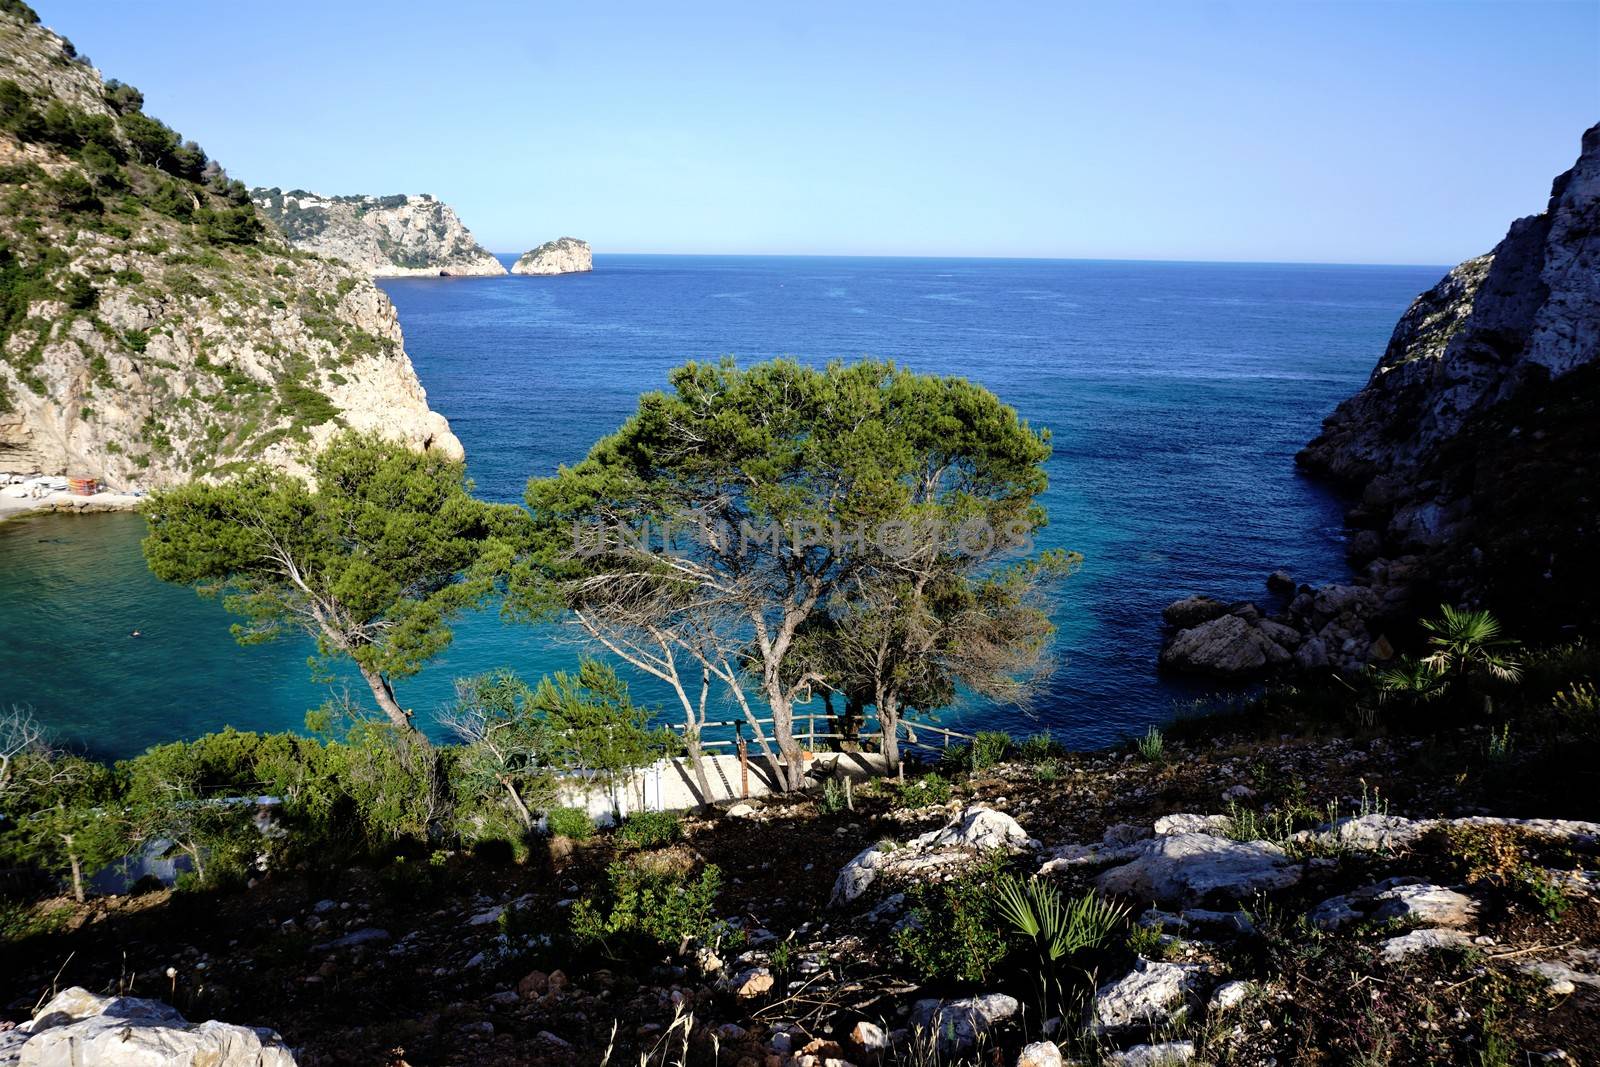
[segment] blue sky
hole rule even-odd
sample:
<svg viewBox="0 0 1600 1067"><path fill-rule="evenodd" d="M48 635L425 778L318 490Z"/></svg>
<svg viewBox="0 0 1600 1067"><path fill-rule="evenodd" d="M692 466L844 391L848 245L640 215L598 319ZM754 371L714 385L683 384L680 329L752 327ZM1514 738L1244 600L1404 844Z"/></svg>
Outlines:
<svg viewBox="0 0 1600 1067"><path fill-rule="evenodd" d="M568 232L590 240L598 251L951 255L1424 263L1448 264L1490 248L1513 217L1542 210L1551 178L1572 163L1583 128L1600 119L1600 2L1175 3L835 2L775 3L420 3L37 0L44 22L68 36L107 74L143 88L149 110L196 140L246 182L336 193L431 192L450 202L489 249L514 252Z"/></svg>

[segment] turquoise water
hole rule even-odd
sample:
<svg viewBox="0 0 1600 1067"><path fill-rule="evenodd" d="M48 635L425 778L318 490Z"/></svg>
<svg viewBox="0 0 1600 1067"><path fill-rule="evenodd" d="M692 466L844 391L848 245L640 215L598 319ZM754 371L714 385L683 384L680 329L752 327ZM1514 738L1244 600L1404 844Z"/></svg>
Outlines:
<svg viewBox="0 0 1600 1067"><path fill-rule="evenodd" d="M629 256L597 256L595 273L552 278L404 279L382 282L396 304L419 378L464 443L481 493L496 500L519 500L526 478L577 458L632 410L638 392L662 385L666 369L688 358L894 358L919 370L965 375L985 384L1054 436L1047 544L1079 549L1087 562L1059 600L1058 670L1026 723L1013 710L971 705L950 716L970 726L1048 727L1072 745L1097 745L1142 729L1200 688L1156 675L1162 605L1193 590L1257 597L1265 574L1282 566L1306 582L1343 576L1339 501L1295 473L1291 457L1336 402L1362 383L1407 302L1438 279L1440 268L1089 262ZM141 519L123 516L41 516L0 525L0 703L28 704L63 737L110 756L221 727L290 729L329 693L306 670L309 641L242 649L233 644L222 608L150 578L138 553ZM530 675L574 662L579 646L560 630L505 626L492 612L463 621L454 647L398 692L425 722L450 693L452 678L506 664ZM638 695L660 697L640 681Z"/></svg>

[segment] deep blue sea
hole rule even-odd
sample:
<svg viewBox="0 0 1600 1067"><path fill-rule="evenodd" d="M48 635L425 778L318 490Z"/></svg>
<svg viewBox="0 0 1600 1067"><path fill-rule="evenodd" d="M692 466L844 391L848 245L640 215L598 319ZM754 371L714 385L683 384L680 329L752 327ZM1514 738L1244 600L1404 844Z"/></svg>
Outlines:
<svg viewBox="0 0 1600 1067"><path fill-rule="evenodd" d="M1284 567L1304 582L1343 576L1339 501L1295 472L1291 458L1337 401L1362 384L1409 300L1438 280L1443 268L1121 262L597 255L593 274L540 278L386 280L420 381L464 443L478 490L491 500L519 501L527 478L579 458L679 362L730 355L751 362L785 354L811 362L879 355L921 371L969 376L1054 435L1045 544L1080 550L1086 563L1058 600L1057 672L1025 722L1016 709L966 705L944 719L968 727L1048 728L1072 746L1099 745L1142 730L1206 689L1157 676L1161 607L1190 591L1258 597L1266 573ZM150 578L139 554L141 518L40 516L0 524L0 705L29 705L65 739L103 755L126 756L151 744L220 728L293 729L329 692L308 674L309 641L239 649L220 606ZM506 664L530 676L574 663L581 649L559 629L509 626L491 612L462 622L453 648L397 690L424 722L450 695L452 678Z"/></svg>

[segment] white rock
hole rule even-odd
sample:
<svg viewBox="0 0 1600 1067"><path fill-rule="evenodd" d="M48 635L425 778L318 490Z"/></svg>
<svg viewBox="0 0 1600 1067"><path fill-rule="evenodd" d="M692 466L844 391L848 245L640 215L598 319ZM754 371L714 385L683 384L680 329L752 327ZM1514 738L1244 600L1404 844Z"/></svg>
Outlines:
<svg viewBox="0 0 1600 1067"><path fill-rule="evenodd" d="M1195 1055L1195 1046L1190 1040L1155 1044L1140 1044L1121 1051L1111 1052L1102 1062L1108 1067L1170 1067L1191 1062Z"/></svg>
<svg viewBox="0 0 1600 1067"><path fill-rule="evenodd" d="M892 872L905 876L916 875L933 869L965 863L976 852L1003 850L1018 851L1038 846L1011 816L990 808L974 805L945 827L920 835L903 845L873 845L863 850L841 869L832 891L829 906L838 907L858 899L875 880L880 872Z"/></svg>
<svg viewBox="0 0 1600 1067"><path fill-rule="evenodd" d="M1087 1010L1087 1026L1096 1033L1168 1023L1184 1007L1190 995L1193 981L1204 969L1198 965L1145 960L1141 958L1127 975L1100 987Z"/></svg>
<svg viewBox="0 0 1600 1067"><path fill-rule="evenodd" d="M988 1035L996 1025L1015 1016L1022 1006L1015 998L1004 994L986 994L978 996L950 1000L926 999L915 1002L911 1015L911 1026L936 1037L937 1046L944 1055L956 1055L975 1047L979 1038Z"/></svg>
<svg viewBox="0 0 1600 1067"><path fill-rule="evenodd" d="M863 1019L857 1023L850 1033L850 1040L857 1048L869 1054L880 1055L888 1051L890 1044L889 1035L879 1026Z"/></svg>
<svg viewBox="0 0 1600 1067"><path fill-rule="evenodd" d="M1102 892L1162 903L1201 903L1213 895L1241 899L1262 891L1282 889L1297 883L1302 873L1279 846L1264 841L1238 842L1202 833L1180 833L1155 838L1144 844L1140 855L1130 863L1101 873L1096 883Z"/></svg>
<svg viewBox="0 0 1600 1067"><path fill-rule="evenodd" d="M1381 954L1384 959L1393 962L1417 953L1439 949L1462 948L1472 945L1471 938L1460 930L1425 928L1411 931L1403 935L1386 940L1382 945Z"/></svg>
<svg viewBox="0 0 1600 1067"><path fill-rule="evenodd" d="M1462 893L1433 884L1399 885L1376 894L1374 917L1381 919L1395 919L1437 927L1464 927L1476 919L1479 907L1476 901Z"/></svg>
<svg viewBox="0 0 1600 1067"><path fill-rule="evenodd" d="M96 996L76 986L60 994L42 1008L33 1020L10 1032L0 1044L0 1062L25 1067L290 1067L296 1061L276 1033L213 1021L191 1025L171 1006L141 998Z"/></svg>
<svg viewBox="0 0 1600 1067"><path fill-rule="evenodd" d="M1580 971L1564 963L1553 960L1539 960L1523 964L1521 970L1525 973L1544 979L1549 985L1550 991L1556 995L1570 995L1580 985L1600 990L1600 976Z"/></svg>
<svg viewBox="0 0 1600 1067"><path fill-rule="evenodd" d="M1225 1013L1236 1008L1246 1000L1254 989L1254 983L1241 980L1225 982L1214 990L1209 1002L1209 1011L1214 1014Z"/></svg>
<svg viewBox="0 0 1600 1067"><path fill-rule="evenodd" d="M1214 833L1227 827L1231 821L1227 815L1205 815L1189 813L1178 813L1160 817L1156 820L1153 827L1155 835L1168 835L1190 833Z"/></svg>
<svg viewBox="0 0 1600 1067"><path fill-rule="evenodd" d="M1046 1041L1029 1043L1020 1052L1015 1067L1064 1067L1065 1062L1059 1047L1054 1042Z"/></svg>

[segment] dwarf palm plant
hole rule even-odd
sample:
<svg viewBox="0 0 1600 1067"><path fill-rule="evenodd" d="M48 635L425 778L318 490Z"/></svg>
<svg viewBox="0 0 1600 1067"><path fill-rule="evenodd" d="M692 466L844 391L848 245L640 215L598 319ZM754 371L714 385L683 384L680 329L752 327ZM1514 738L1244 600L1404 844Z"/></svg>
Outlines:
<svg viewBox="0 0 1600 1067"><path fill-rule="evenodd" d="M1064 901L1057 887L1036 877L1025 880L1008 874L995 883L994 891L998 912L1017 932L1031 941L1038 953L1041 1012L1045 1012L1051 991L1060 999L1061 987L1055 968L1059 962L1085 950L1100 947L1127 915L1127 907L1105 900L1092 890L1069 902Z"/></svg>
<svg viewBox="0 0 1600 1067"><path fill-rule="evenodd" d="M1410 656L1400 658L1393 664L1375 671L1374 677L1380 693L1380 700L1396 699L1409 706L1415 706L1432 700L1443 694L1445 687L1445 679L1438 667L1428 659L1418 659Z"/></svg>
<svg viewBox="0 0 1600 1067"><path fill-rule="evenodd" d="M1509 653L1517 643L1503 634L1499 622L1488 611L1457 609L1442 604L1440 618L1421 622L1429 635L1428 642L1433 651L1421 662L1430 665L1448 678L1452 686L1472 684L1476 680L1515 682L1521 678L1521 663ZM1491 698L1486 692L1483 697L1486 712L1492 709Z"/></svg>

